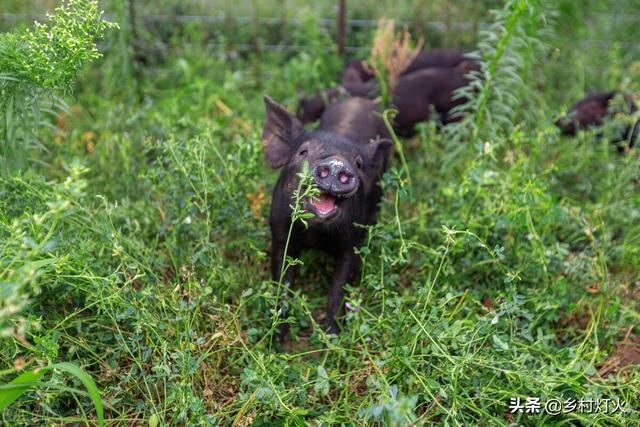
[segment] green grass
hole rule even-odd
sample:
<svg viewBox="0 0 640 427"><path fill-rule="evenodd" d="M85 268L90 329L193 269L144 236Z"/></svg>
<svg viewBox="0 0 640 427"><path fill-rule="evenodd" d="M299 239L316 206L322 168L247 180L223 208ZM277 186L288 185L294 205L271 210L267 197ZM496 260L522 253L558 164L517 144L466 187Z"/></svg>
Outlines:
<svg viewBox="0 0 640 427"><path fill-rule="evenodd" d="M333 80L340 66L330 52L286 56L262 54L258 72L251 58L219 59L211 52L182 50L140 81L140 103L107 86L119 72L108 57L83 75L68 109L37 135L46 149L34 151L31 170L0 180L0 279L3 301L0 307L0 381L8 383L23 369L70 361L92 375L102 395L106 425L403 425L407 423L449 425L633 425L638 421L640 370L633 366L602 379L597 371L621 340L638 338L640 299L640 192L637 153L621 157L613 147L587 133L575 139L561 138L552 123L556 113L585 89L579 79L564 79L566 69L592 56L592 51L575 52L548 62L505 41L506 58L519 52L522 67L496 62L496 76L505 70L528 76L520 82L502 78L484 92L482 126L470 136L455 138L449 132L471 135L468 127L441 131L433 124L422 125L417 136L401 141L411 184L397 154L384 181L385 194L377 226L369 228L361 284L347 288L348 310L342 335L328 336L321 327L332 263L320 253L304 253L297 286L281 295L269 276L268 200L277 175L266 167L261 146L263 93L294 108L298 89L320 87ZM16 401L0 415L5 425L71 425L98 418L81 382L54 370L42 385ZM509 414L510 397L617 398L627 402L628 413L551 415ZM282 352L270 349L273 311L282 297L289 305L292 339ZM525 94L524 107L505 114L492 97L500 91ZM542 41L563 46L571 40L536 34Z"/></svg>

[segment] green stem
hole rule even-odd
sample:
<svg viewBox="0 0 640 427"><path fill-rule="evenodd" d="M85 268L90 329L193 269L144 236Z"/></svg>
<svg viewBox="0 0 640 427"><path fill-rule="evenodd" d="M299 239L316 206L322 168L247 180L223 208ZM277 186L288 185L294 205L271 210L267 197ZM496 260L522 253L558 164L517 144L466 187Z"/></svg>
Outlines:
<svg viewBox="0 0 640 427"><path fill-rule="evenodd" d="M382 115L384 123L391 136L394 146L400 157L403 169L410 187L412 183L410 172L404 153L402 144L393 129L389 116L391 114L395 115L397 110L389 109L385 109Z"/></svg>
<svg viewBox="0 0 640 427"><path fill-rule="evenodd" d="M479 130L484 124L484 112L487 106L489 97L490 87L498 65L505 52L509 42L514 32L515 27L520 17L527 7L526 1L519 1L505 26L503 36L498 43L495 54L488 68L487 76L484 82L480 98L480 102L476 110L476 121L473 132L473 139L477 138Z"/></svg>
<svg viewBox="0 0 640 427"><path fill-rule="evenodd" d="M310 180L308 168L308 163L303 164L301 175L299 174L300 180L294 194L294 203L292 209L291 219L284 250L283 260L277 286L277 288L274 312L272 318L272 331L275 327L279 316L279 312L278 308L284 277L287 270L291 265L287 258L288 250L292 234L293 228L297 220L301 219L301 214L305 213L301 208L301 202L303 198L311 196L314 190L313 184ZM273 338L273 334L270 334L269 343L269 351L271 351ZM306 191L302 191L304 187Z"/></svg>

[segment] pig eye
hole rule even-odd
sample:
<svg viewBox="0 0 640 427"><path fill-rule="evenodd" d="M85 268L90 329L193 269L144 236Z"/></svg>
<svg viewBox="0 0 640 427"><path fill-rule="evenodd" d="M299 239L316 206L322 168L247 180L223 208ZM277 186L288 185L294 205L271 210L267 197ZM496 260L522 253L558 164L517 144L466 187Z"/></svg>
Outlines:
<svg viewBox="0 0 640 427"><path fill-rule="evenodd" d="M362 164L362 159L358 157L358 158L355 159L355 164L358 169L362 169L363 163Z"/></svg>
<svg viewBox="0 0 640 427"><path fill-rule="evenodd" d="M302 157L303 157L307 155L308 154L308 150L304 149L302 150L297 154Z"/></svg>

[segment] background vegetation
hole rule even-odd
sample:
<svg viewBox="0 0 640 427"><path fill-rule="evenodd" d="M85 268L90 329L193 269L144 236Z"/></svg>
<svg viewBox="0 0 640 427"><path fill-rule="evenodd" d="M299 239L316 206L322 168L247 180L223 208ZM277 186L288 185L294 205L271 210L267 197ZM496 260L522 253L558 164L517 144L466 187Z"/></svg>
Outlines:
<svg viewBox="0 0 640 427"><path fill-rule="evenodd" d="M381 16L408 20L414 35L424 34L426 46L479 47L486 66L463 123L442 130L434 123L422 125L417 136L402 141L412 180L407 183L397 158L384 180L385 196L378 225L370 229L361 284L348 289L349 310L341 336L327 336L321 327L330 263L322 254L305 254L299 282L289 295L293 340L282 353L267 350L276 291L268 274L269 233L266 219L275 173L266 168L261 150L262 94L267 94L293 108L300 94L334 83L343 61L335 55L335 2L279 1L212 2L167 0L137 3L133 16L128 2L113 0L98 4L118 29L96 20L92 9L65 17L66 22L91 22L85 35L64 34L61 39L96 39L103 57L98 59L90 45L74 45L52 60L55 85L39 80L24 90L20 121L11 122L20 138L7 136L6 93L13 87L17 64L8 43L58 2L5 0L0 27L12 33L0 35L0 80L3 97L3 142L16 144L4 153L0 193L0 373L4 384L26 369L70 361L92 375L101 391L107 425L395 425L436 423L446 425L634 425L638 420L640 372L627 364L639 341L640 255L640 193L637 152L622 156L605 140L586 132L573 139L561 138L552 121L588 91L618 88L639 91L637 12L633 1L512 1L348 2L348 18L370 20ZM94 405L79 381L57 370L1 414L3 423L17 425L64 425L96 420ZM510 397L617 398L627 402L626 412L554 416L508 413ZM356 20L345 45L367 51L372 28ZM76 53L84 68L60 62ZM19 81L46 74L32 71Z"/></svg>

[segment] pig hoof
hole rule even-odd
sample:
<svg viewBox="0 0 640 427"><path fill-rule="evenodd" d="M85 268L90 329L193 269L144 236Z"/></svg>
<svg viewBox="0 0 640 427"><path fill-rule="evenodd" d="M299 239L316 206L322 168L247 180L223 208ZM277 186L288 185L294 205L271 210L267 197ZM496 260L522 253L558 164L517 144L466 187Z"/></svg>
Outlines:
<svg viewBox="0 0 640 427"><path fill-rule="evenodd" d="M336 322L332 322L327 325L327 329L328 333L338 335L340 334L340 329Z"/></svg>

